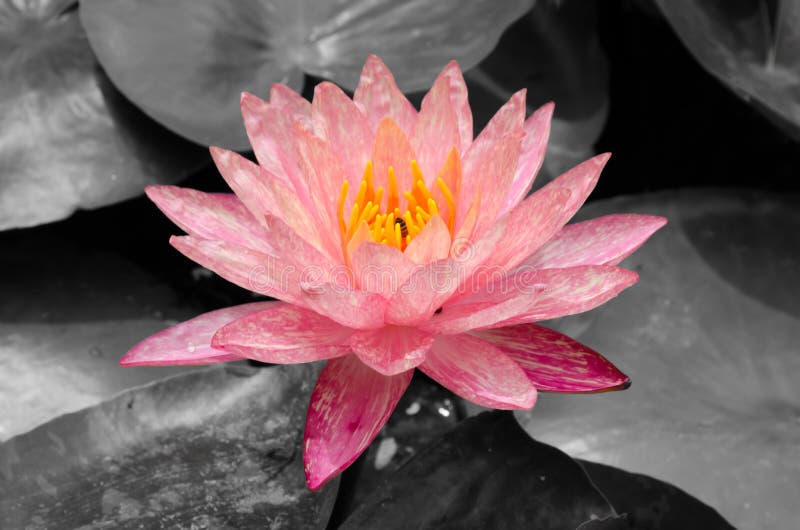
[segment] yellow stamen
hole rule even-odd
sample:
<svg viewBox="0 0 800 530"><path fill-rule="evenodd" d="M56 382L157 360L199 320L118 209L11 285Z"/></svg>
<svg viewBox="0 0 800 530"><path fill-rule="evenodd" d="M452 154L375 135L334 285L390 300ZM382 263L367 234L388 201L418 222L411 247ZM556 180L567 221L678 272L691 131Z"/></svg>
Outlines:
<svg viewBox="0 0 800 530"><path fill-rule="evenodd" d="M418 164L413 159L410 163L412 185L410 190L399 191L396 174L393 166L388 166L386 176L387 188L374 186L374 168L371 161L367 163L350 210L349 218L345 218L345 209L350 186L347 180L343 181L337 204L338 225L342 236L342 243L345 253L349 255L360 242L366 239L395 247L403 251L422 230L434 215L445 215L439 204L428 188ZM446 224L452 236L454 231L456 207L456 198L442 178L437 178L436 185L441 193L438 197L446 202ZM384 194L387 203L383 209ZM400 204L403 198L405 204Z"/></svg>

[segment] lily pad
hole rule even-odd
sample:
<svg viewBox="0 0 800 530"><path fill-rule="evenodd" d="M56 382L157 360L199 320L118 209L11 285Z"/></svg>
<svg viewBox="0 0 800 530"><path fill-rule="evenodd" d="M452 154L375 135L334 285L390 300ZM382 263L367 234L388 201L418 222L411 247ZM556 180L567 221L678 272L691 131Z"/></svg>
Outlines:
<svg viewBox="0 0 800 530"><path fill-rule="evenodd" d="M139 195L147 184L175 182L209 161L205 150L172 134L139 111L113 87L97 64L78 19L77 2L66 0L35 0L27 2L0 2L0 85L0 230L37 225L65 218L78 208L95 208Z"/></svg>
<svg viewBox="0 0 800 530"><path fill-rule="evenodd" d="M583 524L615 517L615 513L603 496L593 485L580 466L561 451L530 439L520 427L510 413L490 412L466 420L411 460L370 495L341 525L340 529L380 528L384 529L415 528L503 529L508 528L578 528Z"/></svg>
<svg viewBox="0 0 800 530"><path fill-rule="evenodd" d="M4 293L0 310L0 441L24 432L59 415L99 403L123 390L187 370L187 367L149 367L132 370L119 367L118 359L141 339L174 323L194 316L198 309L184 304L176 291L124 258L109 251L91 250L59 238L49 227L2 234L3 253L0 257L0 292Z"/></svg>
<svg viewBox="0 0 800 530"><path fill-rule="evenodd" d="M713 509L674 486L645 475L627 472L613 467L586 461L579 462L593 482L625 520L629 528L651 528L683 530L688 528L719 529L734 529L731 525L726 521Z"/></svg>
<svg viewBox="0 0 800 530"><path fill-rule="evenodd" d="M239 109L241 91L266 96L272 83L281 82L299 90L303 85L303 72L331 80L353 90L367 55L379 54L394 73L402 90L427 89L444 65L453 58L461 61L463 69L471 67L492 50L503 30L532 6L534 0L474 0L466 3L459 0L403 0L318 2L314 0L248 0L233 2L218 0L199 2L188 0L83 0L80 7L81 18L97 56L116 86L146 113L170 129L196 142L236 149L249 149Z"/></svg>
<svg viewBox="0 0 800 530"><path fill-rule="evenodd" d="M702 66L745 99L755 101L760 109L793 134L796 138L800 138L800 4L793 0L761 0L753 1L705 0L700 2L693 0L655 0L657 4L679 37Z"/></svg>
<svg viewBox="0 0 800 530"><path fill-rule="evenodd" d="M714 507L737 527L772 529L792 527L796 521L796 500L800 495L800 386L796 385L800 372L800 316L796 294L800 288L800 220L798 195L776 195L753 191L725 191L710 189L620 198L591 203L580 212L579 220L614 212L643 212L667 217L671 222L622 265L640 272L640 282L611 302L589 313L552 322L552 326L603 353L633 379L632 387L625 392L588 396L542 394L534 411L517 414L528 432L574 456L643 473L672 483Z"/></svg>
<svg viewBox="0 0 800 530"><path fill-rule="evenodd" d="M177 376L123 393L110 401L59 418L0 445L0 525L4 528L149 528L165 526L211 528L325 528L336 496L336 481L314 494L305 485L302 454L302 426L317 367L311 365L258 368L237 364Z"/></svg>

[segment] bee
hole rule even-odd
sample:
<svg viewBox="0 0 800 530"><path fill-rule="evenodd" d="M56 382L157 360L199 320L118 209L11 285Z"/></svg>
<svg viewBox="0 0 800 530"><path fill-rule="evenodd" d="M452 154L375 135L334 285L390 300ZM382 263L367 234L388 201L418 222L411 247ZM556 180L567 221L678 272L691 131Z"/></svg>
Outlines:
<svg viewBox="0 0 800 530"><path fill-rule="evenodd" d="M408 233L409 234L407 225L404 219L400 218L398 218L394 220L395 225L400 225L400 230L402 238L403 237L408 237Z"/></svg>

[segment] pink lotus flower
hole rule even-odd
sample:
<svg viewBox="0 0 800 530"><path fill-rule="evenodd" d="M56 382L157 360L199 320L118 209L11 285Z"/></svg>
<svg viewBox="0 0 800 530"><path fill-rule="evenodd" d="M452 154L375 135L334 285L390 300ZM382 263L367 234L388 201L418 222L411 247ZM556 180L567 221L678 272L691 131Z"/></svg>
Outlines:
<svg viewBox="0 0 800 530"><path fill-rule="evenodd" d="M236 194L213 194L167 186L148 187L147 194L188 235L172 237L171 244L191 259L240 286L280 300L242 305L204 314L144 340L122 358L122 365L187 364L214 363L248 358L270 363L298 363L328 359L313 392L306 422L304 459L308 487L316 489L346 468L368 447L390 416L417 368L461 397L483 406L504 409L531 409L539 391L594 392L627 387L628 378L596 352L566 336L532 322L586 311L610 299L637 280L637 273L615 266L666 222L663 218L638 215L613 215L565 226L595 185L609 154L592 157L525 199L543 159L553 107L548 103L525 120L525 92L516 93L475 139L464 80L456 62L446 65L417 111L400 92L385 65L375 56L368 58L352 100L330 82L317 85L312 104L280 84L272 87L269 104L247 93L241 99L245 125L259 165L225 149L210 148L221 174Z"/></svg>

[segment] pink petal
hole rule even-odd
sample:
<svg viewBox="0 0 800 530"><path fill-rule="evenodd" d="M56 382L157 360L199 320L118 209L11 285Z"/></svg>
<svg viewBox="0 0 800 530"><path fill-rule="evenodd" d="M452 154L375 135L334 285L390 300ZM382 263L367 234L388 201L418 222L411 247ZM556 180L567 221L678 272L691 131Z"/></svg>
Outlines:
<svg viewBox="0 0 800 530"><path fill-rule="evenodd" d="M387 301L381 295L362 290L355 290L342 285L330 283L301 286L304 305L344 326L355 329L374 329L384 326L384 317Z"/></svg>
<svg viewBox="0 0 800 530"><path fill-rule="evenodd" d="M471 108L468 99L468 93L466 84L459 66L457 62L454 60L447 64L438 77L447 82L449 90L449 96L452 107L455 113L460 139L458 146L460 152L466 153L472 143L473 137L473 120Z"/></svg>
<svg viewBox="0 0 800 530"><path fill-rule="evenodd" d="M411 190L413 179L411 169L411 161L417 158L413 149L407 137L398 124L389 118L385 118L379 124L375 138L371 159L373 163L374 188L383 187L385 199L388 195L388 170L391 165L395 174L399 192ZM351 190L352 199L355 195L357 186L353 186ZM401 206L406 204L405 199L401 197Z"/></svg>
<svg viewBox="0 0 800 530"><path fill-rule="evenodd" d="M387 326L379 329L355 332L350 338L350 344L353 351L364 364L384 375L391 376L412 369L421 363L433 344L434 340L433 336L416 328L406 327Z"/></svg>
<svg viewBox="0 0 800 530"><path fill-rule="evenodd" d="M429 332L448 335L461 333L475 329L493 328L550 319L586 311L606 302L637 281L638 276L635 272L612 266L582 266L562 269L520 269L496 283L483 286L475 292L444 307L443 311L421 327Z"/></svg>
<svg viewBox="0 0 800 530"><path fill-rule="evenodd" d="M327 239L340 246L341 242L340 229L338 223L337 200L345 177L345 170L337 154L333 152L330 144L316 136L311 131L295 126L294 133L295 143L299 157L301 168L308 186L310 197L308 207L314 211L319 222L318 230L322 234L328 234ZM360 173L356 181L360 181Z"/></svg>
<svg viewBox="0 0 800 530"><path fill-rule="evenodd" d="M538 191L537 193L549 187L569 190L570 194L569 200L565 206L563 214L565 223L578 211L594 188L604 167L610 158L611 153L603 153L583 162L561 175Z"/></svg>
<svg viewBox="0 0 800 530"><path fill-rule="evenodd" d="M304 431L304 460L307 485L312 490L316 490L350 465L369 445L386 423L411 380L413 370L393 376L383 376L365 365L354 356L348 356L331 360L322 371L312 394Z"/></svg>
<svg viewBox="0 0 800 530"><path fill-rule="evenodd" d="M245 289L272 297L299 304L303 303L299 288L299 272L280 258L233 244L228 242L202 239L192 236L173 236L169 243L186 256L206 268L211 270L227 280Z"/></svg>
<svg viewBox="0 0 800 530"><path fill-rule="evenodd" d="M523 140L520 158L515 174L504 204L499 213L502 214L516 206L526 195L543 163L550 132L551 121L555 105L551 102L542 106L525 121L524 127L525 135Z"/></svg>
<svg viewBox="0 0 800 530"><path fill-rule="evenodd" d="M578 393L606 391L627 388L630 384L630 379L600 354L575 340L554 330L533 324L526 324L478 332L477 336L490 342L517 363L525 372L528 378L539 391Z"/></svg>
<svg viewBox="0 0 800 530"><path fill-rule="evenodd" d="M282 159L282 151L276 133L281 133L273 125L281 125L284 131L287 126L291 127L290 117L256 96L246 92L242 92L240 100L240 104L244 123L248 138L258 161L259 165L281 179L287 184L291 184L293 179L289 178ZM296 165L293 171L297 172Z"/></svg>
<svg viewBox="0 0 800 530"><path fill-rule="evenodd" d="M281 105L274 103L267 103L249 93L243 93L241 97L241 107L244 123L250 142L260 166L297 193L303 202L308 200L308 190L302 174L294 147L293 130L296 123L301 123L310 129L310 104L301 98L308 108L308 116L294 114Z"/></svg>
<svg viewBox="0 0 800 530"><path fill-rule="evenodd" d="M281 110L283 114L288 115L294 121L300 121L305 122L310 126L311 112L311 104L300 95L290 88L282 84L276 83L271 86L270 93L270 104Z"/></svg>
<svg viewBox="0 0 800 530"><path fill-rule="evenodd" d="M315 133L328 143L332 152L339 157L341 166L345 173L338 178L339 182L345 178L352 182L359 182L361 178L372 149L373 134L363 114L350 98L337 86L329 82L322 82L315 87L312 105L312 117Z"/></svg>
<svg viewBox="0 0 800 530"><path fill-rule="evenodd" d="M212 345L216 348L245 357L265 362L285 364L314 361L344 355L350 352L348 341L352 331L313 311L288 304L276 303L260 311L246 315L225 325L217 331L212 340Z"/></svg>
<svg viewBox="0 0 800 530"><path fill-rule="evenodd" d="M479 174L486 184L481 190L481 203L472 237L479 237L490 226L495 223L512 181L519 157L522 139L522 132L508 134L499 138L485 150L483 158L477 163L472 165L471 170Z"/></svg>
<svg viewBox="0 0 800 530"><path fill-rule="evenodd" d="M461 223L469 206L468 202L474 197L479 189L484 205L487 201L486 196L493 196L489 200L493 205L496 201L499 205L492 213L493 217L502 205L506 197L516 169L520 151L521 139L524 135L525 103L525 89L514 94L497 112L464 154L463 159L463 171L461 197L457 219L457 223ZM486 175L486 159L496 155L498 140L509 135L519 138L519 145L509 175L493 173ZM495 182L498 178L502 179L502 186L499 190ZM494 194L499 194L500 198L494 198Z"/></svg>
<svg viewBox="0 0 800 530"><path fill-rule="evenodd" d="M219 328L232 321L249 314L263 310L280 302L258 302L230 307L206 313L166 329L140 342L124 355L119 361L122 366L165 365L184 365L217 363L241 359L242 358L211 346L212 337Z"/></svg>
<svg viewBox="0 0 800 530"><path fill-rule="evenodd" d="M274 203L271 191L266 183L267 178L264 174L264 169L232 151L212 146L209 150L214 161L220 173L227 183L238 197L245 205L259 222L263 221L265 214L274 213L274 208L270 208Z"/></svg>
<svg viewBox="0 0 800 530"><path fill-rule="evenodd" d="M148 197L177 225L189 234L206 239L218 239L227 241L256 250L268 253L274 252L268 242L267 232L234 194L210 194L191 189L172 186L149 186L144 189Z"/></svg>
<svg viewBox="0 0 800 530"><path fill-rule="evenodd" d="M460 289L464 288L464 282L471 280L476 272L496 250L499 244L501 232L495 232L474 243L470 243L461 249L459 240L453 243L451 251L453 257L431 262L421 268L417 268L390 300L386 314L386 323L403 326L418 326L428 321L435 311L454 296Z"/></svg>
<svg viewBox="0 0 800 530"><path fill-rule="evenodd" d="M440 167L444 164L451 149L460 145L461 141L457 117L450 98L450 79L446 76L440 76L423 99L420 112L410 139L411 144L418 157L417 161L428 184L436 176Z"/></svg>
<svg viewBox="0 0 800 530"><path fill-rule="evenodd" d="M433 215L420 232L409 244L404 253L406 257L412 262L419 265L425 265L433 261L445 259L449 254L451 242L451 238L450 233L445 223L439 215Z"/></svg>
<svg viewBox="0 0 800 530"><path fill-rule="evenodd" d="M322 238L318 230L317 222L309 213L309 208L301 202L288 186L266 170L234 152L212 147L211 152L220 172L228 184L261 224L265 224L265 217L269 215L276 216L291 227L299 236L320 249L324 249L328 254L341 255L339 248L329 237Z"/></svg>
<svg viewBox="0 0 800 530"><path fill-rule="evenodd" d="M485 341L469 335L457 335L448 337L437 337L425 360L419 367L426 374L456 394L476 404L487 407L501 409L529 409L534 406L537 395L536 389L528 379L524 371L512 360L497 348Z"/></svg>
<svg viewBox="0 0 800 530"><path fill-rule="evenodd" d="M358 288L367 291L379 294L386 299L390 298L407 280L415 268L415 264L411 261L398 249L387 245L370 242L364 242L355 251L352 258L351 266Z"/></svg>
<svg viewBox="0 0 800 530"><path fill-rule="evenodd" d="M367 59L362 71L359 83L354 95L354 101L367 118L372 130L376 130L381 120L387 117L395 121L407 135L410 135L417 118L417 111L397 87L393 76L381 59L374 55L370 55Z"/></svg>
<svg viewBox="0 0 800 530"><path fill-rule="evenodd" d="M495 250L484 264L484 269L498 269L508 273L549 240L561 229L566 221L564 211L570 199L570 190L556 187L545 187L532 195L490 227L479 240L492 239L500 241Z"/></svg>
<svg viewBox="0 0 800 530"><path fill-rule="evenodd" d="M636 250L657 230L666 224L667 220L662 217L632 214L614 214L566 226L541 248L524 262L524 266L543 268L561 268L582 265L616 265Z"/></svg>
<svg viewBox="0 0 800 530"><path fill-rule="evenodd" d="M287 263L294 265L297 271L305 281L330 282L330 274L343 267L341 261L334 261L301 237L278 217L267 215L265 219L269 233L269 242L276 255Z"/></svg>

